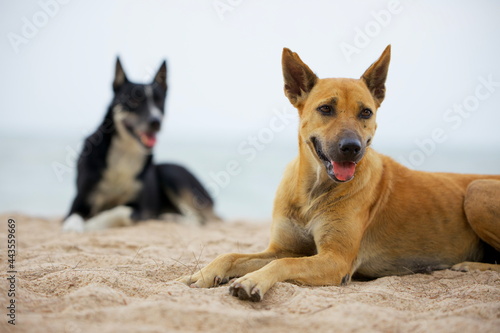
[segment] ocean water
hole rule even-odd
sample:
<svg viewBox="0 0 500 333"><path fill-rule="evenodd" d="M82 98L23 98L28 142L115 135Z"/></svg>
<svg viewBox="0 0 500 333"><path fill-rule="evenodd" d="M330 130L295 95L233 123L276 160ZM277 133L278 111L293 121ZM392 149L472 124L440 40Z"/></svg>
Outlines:
<svg viewBox="0 0 500 333"><path fill-rule="evenodd" d="M155 149L155 161L160 162L174 162L182 164L190 169L210 191L215 199L217 212L224 218L237 219L270 220L274 195L286 165L296 156L297 150L296 136L284 134L271 140L255 143L245 134L223 138L222 136L197 138L170 136L161 137L159 143ZM75 179L76 175L74 166L84 135L75 133L61 134L25 135L0 133L0 212L19 212L48 217L61 217L67 213L75 192ZM432 152L424 147L375 144L375 149L415 169L431 171L444 171L468 173L500 174L500 153L499 148L493 152L489 149L476 149L460 146L455 147L451 146L436 147Z"/></svg>
<svg viewBox="0 0 500 333"><path fill-rule="evenodd" d="M271 215L273 197L282 172L286 165L295 155L296 145L275 142L253 148L244 137L233 140L226 140L218 138L184 139L174 137L167 140L161 140L155 148L154 158L157 163L166 162L182 164L195 174L207 188L216 201L216 210L223 218L238 219L236 218L269 219ZM0 133L0 212L20 212L49 217L58 217L66 215L76 191L75 181L76 177L75 162L80 151L84 136L80 134L52 135L24 135Z"/></svg>

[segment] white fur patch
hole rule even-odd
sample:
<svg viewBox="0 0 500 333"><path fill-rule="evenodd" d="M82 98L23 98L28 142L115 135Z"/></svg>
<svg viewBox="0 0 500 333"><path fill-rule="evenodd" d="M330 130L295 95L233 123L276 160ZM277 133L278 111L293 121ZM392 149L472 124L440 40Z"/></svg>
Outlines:
<svg viewBox="0 0 500 333"><path fill-rule="evenodd" d="M84 231L84 225L85 223L83 219L80 215L76 214L72 214L64 221L62 229L65 232L80 232L80 233Z"/></svg>
<svg viewBox="0 0 500 333"><path fill-rule="evenodd" d="M134 137L132 137L124 127L121 118L122 113L119 108L115 110L115 121L119 134L113 137L107 158L107 166L100 181L91 196L92 216L111 207L125 204L134 198L141 189L142 183L135 178L143 169L148 152Z"/></svg>
<svg viewBox="0 0 500 333"><path fill-rule="evenodd" d="M161 111L155 104L153 98L153 88L150 86L146 86L145 89L145 94L146 94L149 111L151 115L157 118L161 121L163 119L163 115Z"/></svg>
<svg viewBox="0 0 500 333"><path fill-rule="evenodd" d="M90 219L86 221L85 226L85 231L101 230L116 227L130 226L134 223L131 218L132 208L124 206L119 206L112 209L105 211Z"/></svg>

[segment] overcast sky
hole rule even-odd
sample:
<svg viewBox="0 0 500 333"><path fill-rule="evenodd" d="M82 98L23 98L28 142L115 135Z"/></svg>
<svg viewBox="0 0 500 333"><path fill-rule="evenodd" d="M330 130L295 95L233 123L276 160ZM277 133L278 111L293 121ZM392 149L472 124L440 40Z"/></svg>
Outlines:
<svg viewBox="0 0 500 333"><path fill-rule="evenodd" d="M487 140L499 148L500 98L500 78L500 1L305 1L274 0L90 1L68 0L2 1L0 15L0 54L2 91L0 131L37 133L82 132L95 127L111 98L111 86L115 57L119 54L130 80L148 81L163 59L167 59L169 68L168 129L196 136L229 134L264 126L275 110L289 106L283 94L280 60L282 47L292 48L321 77L359 77L388 44L392 44L392 58L387 85L388 93L378 117L380 140L412 140L431 136L435 128L443 128L455 143ZM492 82L487 88L476 88L485 80ZM468 107L464 111L452 110L456 104ZM485 93L474 100L477 89Z"/></svg>

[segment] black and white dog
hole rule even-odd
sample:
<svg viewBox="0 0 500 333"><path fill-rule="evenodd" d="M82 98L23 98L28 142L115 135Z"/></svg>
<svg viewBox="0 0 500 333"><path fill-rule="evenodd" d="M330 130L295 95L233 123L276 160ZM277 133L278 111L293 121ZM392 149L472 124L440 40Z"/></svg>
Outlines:
<svg viewBox="0 0 500 333"><path fill-rule="evenodd" d="M161 126L167 89L166 77L167 71L165 60L150 84L136 84L128 80L117 57L115 76L113 84L114 96L102 123L94 133L87 137L78 161L77 194L63 225L65 231L82 231L129 225L136 221L157 218L166 213L180 214L204 223L209 220L219 220L213 210L213 201L205 189L195 177L182 166L171 164L154 164L152 150L156 142L156 136Z"/></svg>

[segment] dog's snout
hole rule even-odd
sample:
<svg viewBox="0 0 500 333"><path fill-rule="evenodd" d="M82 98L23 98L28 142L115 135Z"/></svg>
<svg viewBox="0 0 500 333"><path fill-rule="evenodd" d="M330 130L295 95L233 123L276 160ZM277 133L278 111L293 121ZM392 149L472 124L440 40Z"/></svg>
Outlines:
<svg viewBox="0 0 500 333"><path fill-rule="evenodd" d="M341 139L339 142L339 151L343 158L347 160L354 160L360 152L362 148L361 143L357 138L348 137Z"/></svg>
<svg viewBox="0 0 500 333"><path fill-rule="evenodd" d="M149 120L149 126L151 130L155 131L159 131L161 126L161 119L160 119L157 117L151 117Z"/></svg>

